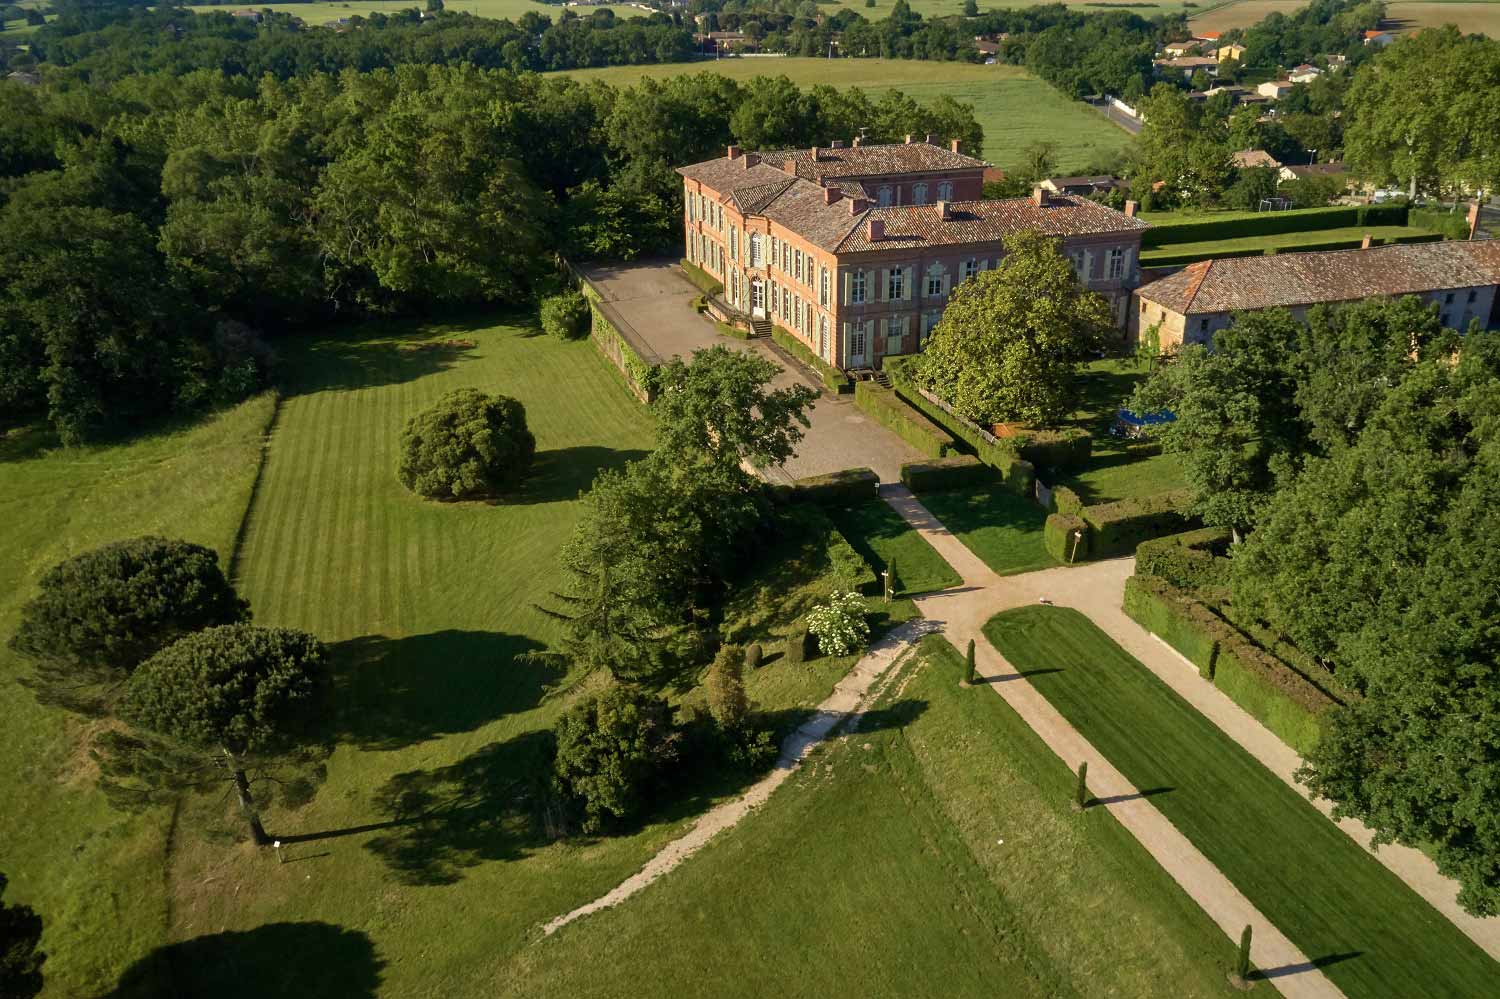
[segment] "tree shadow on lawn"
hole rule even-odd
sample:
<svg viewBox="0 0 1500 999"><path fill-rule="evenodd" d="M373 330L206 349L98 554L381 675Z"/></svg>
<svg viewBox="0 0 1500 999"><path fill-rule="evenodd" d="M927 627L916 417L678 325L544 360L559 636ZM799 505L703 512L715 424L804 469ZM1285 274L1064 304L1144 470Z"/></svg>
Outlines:
<svg viewBox="0 0 1500 999"><path fill-rule="evenodd" d="M179 999L290 996L315 997L319 999L374 999L381 985L383 964L367 934L320 921L271 923L246 931L229 931L201 936L153 950L126 970L107 999Z"/></svg>
<svg viewBox="0 0 1500 999"><path fill-rule="evenodd" d="M538 451L530 474L518 492L495 500L495 505L541 504L579 499L580 494L588 490L601 472L622 467L627 463L648 457L649 451L634 449L624 450L588 445Z"/></svg>
<svg viewBox="0 0 1500 999"><path fill-rule="evenodd" d="M927 494L920 499L954 533L968 532L984 528L1005 528L1020 531L1042 531L1047 515L1046 511L1026 498L996 489L979 489Z"/></svg>
<svg viewBox="0 0 1500 999"><path fill-rule="evenodd" d="M468 869L490 861L516 861L562 838L544 817L551 803L550 762L556 747L551 730L536 730L488 745L453 764L427 770L416 770L394 775L376 795L376 809L386 817L384 833L366 842L364 846L387 864L402 883L413 886L436 886L457 883ZM741 793L771 770L748 771L707 754L688 757L657 792L652 805L637 819L609 831L609 837L630 836L653 824L681 822L697 816L718 802ZM906 700L853 716L847 731L863 733L903 727L927 709L926 701ZM775 732L778 744L817 712L800 708L755 714L755 725ZM601 837L582 835L567 837L574 845L587 845Z"/></svg>
<svg viewBox="0 0 1500 999"><path fill-rule="evenodd" d="M331 647L339 736L366 750L393 750L440 736L471 731L501 716L536 707L564 671L558 664L520 656L545 647L526 637L494 632L446 630L401 638L372 635L337 643Z"/></svg>
<svg viewBox="0 0 1500 999"><path fill-rule="evenodd" d="M1246 977L1246 981L1272 980L1323 968L1363 956L1363 951L1333 953L1314 958L1307 962L1288 965L1267 969L1253 969Z"/></svg>

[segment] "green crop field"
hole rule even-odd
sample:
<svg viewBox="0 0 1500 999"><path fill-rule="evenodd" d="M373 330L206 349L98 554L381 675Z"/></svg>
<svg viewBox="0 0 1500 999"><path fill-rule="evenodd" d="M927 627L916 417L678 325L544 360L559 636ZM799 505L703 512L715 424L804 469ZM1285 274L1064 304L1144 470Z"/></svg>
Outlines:
<svg viewBox="0 0 1500 999"><path fill-rule="evenodd" d="M1428 27L1438 27L1448 24L1455 24L1461 32L1485 34L1492 38L1500 38L1500 0L1448 0L1444 2L1406 2L1400 0L1386 5L1386 24L1396 30L1413 31Z"/></svg>
<svg viewBox="0 0 1500 999"><path fill-rule="evenodd" d="M786 58L738 58L687 64L625 66L567 72L581 79L600 79L616 85L627 85L645 77L662 78L689 73L716 72L741 81L758 75L785 76L802 85L827 84L840 87L861 87L875 94L896 88L919 100L932 100L945 94L974 105L976 116L985 133L984 158L1005 169L1020 163L1020 150L1031 142L1046 140L1057 144L1058 171L1079 170L1108 161L1126 147L1129 135L1090 107L1071 100L1019 67L909 60Z"/></svg>
<svg viewBox="0 0 1500 999"><path fill-rule="evenodd" d="M366 17L373 13L392 14L404 9L422 9L424 0L354 0L350 2L335 0L315 0L307 3L279 3L259 4L252 2L215 5L192 5L190 9L202 13L220 10L227 12L240 9L269 10L293 14L311 25L319 25L357 15ZM482 17L514 20L529 12L557 20L565 9L571 9L584 18L597 8L593 6L567 8L559 4L545 4L529 0L445 0L445 10L471 13ZM645 16L650 12L626 3L606 5L619 17Z"/></svg>
<svg viewBox="0 0 1500 999"><path fill-rule="evenodd" d="M1074 997L1217 997L1225 994L1224 971L1234 947L1104 809L1070 812L1071 774L1003 700L987 690L959 688L963 660L945 641L929 637L921 647L921 663L892 681L885 698L857 732L824 748L764 805L661 881L618 908L588 917L520 953L498 969L496 994L519 997L837 996Z"/></svg>
<svg viewBox="0 0 1500 999"><path fill-rule="evenodd" d="M43 708L17 680L24 668L4 643L18 623L20 607L45 569L63 559L105 542L152 533L169 534L215 548L226 563L248 502L274 399L266 394L189 428L148 434L129 444L62 450L43 431L14 431L0 439L0 651L0 815L0 870L12 880L5 899L30 903L47 920L47 974L58 996L97 995L112 985L120 968L165 940L167 905L162 886L163 846L169 816L160 811L136 818L110 809L93 787L89 762L77 748L86 729L55 710Z"/></svg>
<svg viewBox="0 0 1500 999"><path fill-rule="evenodd" d="M1150 799L1237 887L1349 997L1475 996L1493 994L1500 966L1325 817L1078 612L1065 608L1026 607L996 615L984 628L988 638L1016 669L1033 671L1028 681L1139 789L1159 789Z"/></svg>

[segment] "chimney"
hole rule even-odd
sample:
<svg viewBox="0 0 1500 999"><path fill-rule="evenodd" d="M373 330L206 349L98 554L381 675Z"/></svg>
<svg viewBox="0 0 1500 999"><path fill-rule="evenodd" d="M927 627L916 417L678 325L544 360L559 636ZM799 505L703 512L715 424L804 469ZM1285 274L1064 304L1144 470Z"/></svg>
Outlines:
<svg viewBox="0 0 1500 999"><path fill-rule="evenodd" d="M849 212L851 216L855 216L867 210L869 204L866 199L859 197L851 197L849 201Z"/></svg>
<svg viewBox="0 0 1500 999"><path fill-rule="evenodd" d="M939 219L946 220L950 219L949 203L944 200L938 200L935 204L937 215Z"/></svg>
<svg viewBox="0 0 1500 999"><path fill-rule="evenodd" d="M1360 249L1369 249L1372 243L1372 234L1365 234L1360 245Z"/></svg>
<svg viewBox="0 0 1500 999"><path fill-rule="evenodd" d="M914 139L914 135L909 133L905 135L905 144L912 144Z"/></svg>
<svg viewBox="0 0 1500 999"><path fill-rule="evenodd" d="M1467 215L1468 229L1468 239L1474 240L1479 218L1479 202L1476 200L1470 202Z"/></svg>
<svg viewBox="0 0 1500 999"><path fill-rule="evenodd" d="M792 159L788 158L783 162L782 167L783 171L789 175L795 177L796 175L796 162Z"/></svg>
<svg viewBox="0 0 1500 999"><path fill-rule="evenodd" d="M933 145L937 145L937 137L932 133L927 133L925 136L925 140L926 144Z"/></svg>
<svg viewBox="0 0 1500 999"><path fill-rule="evenodd" d="M1047 192L1042 186L1037 185L1033 188L1031 199L1034 204L1039 207L1045 207L1047 204Z"/></svg>
<svg viewBox="0 0 1500 999"><path fill-rule="evenodd" d="M815 162L819 161L819 147L815 145L811 147L811 159Z"/></svg>
<svg viewBox="0 0 1500 999"><path fill-rule="evenodd" d="M884 238L884 221L879 219L869 219L867 222L867 239L871 242L878 242Z"/></svg>
<svg viewBox="0 0 1500 999"><path fill-rule="evenodd" d="M954 153L961 153L961 141L957 138L950 139L950 150Z"/></svg>
<svg viewBox="0 0 1500 999"><path fill-rule="evenodd" d="M859 148L862 144L862 136L855 136L852 140L852 148Z"/></svg>
<svg viewBox="0 0 1500 999"><path fill-rule="evenodd" d="M841 192L838 188L830 187L826 187L823 189L825 205L831 205L837 202L841 196Z"/></svg>
<svg viewBox="0 0 1500 999"><path fill-rule="evenodd" d="M737 145L729 145L727 148L727 156L731 161L741 156L741 148Z"/></svg>
<svg viewBox="0 0 1500 999"><path fill-rule="evenodd" d="M1126 200L1124 207L1124 213L1127 217L1134 218L1138 210L1138 202L1134 200Z"/></svg>

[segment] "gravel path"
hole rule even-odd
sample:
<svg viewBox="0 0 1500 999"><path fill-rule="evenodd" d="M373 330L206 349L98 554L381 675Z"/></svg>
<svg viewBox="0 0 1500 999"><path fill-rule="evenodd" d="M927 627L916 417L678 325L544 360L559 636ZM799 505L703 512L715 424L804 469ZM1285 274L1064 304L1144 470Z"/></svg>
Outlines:
<svg viewBox="0 0 1500 999"><path fill-rule="evenodd" d="M875 643L836 686L832 694L816 709L815 713L784 741L779 757L770 773L738 798L715 807L703 815L686 834L664 847L637 873L606 894L548 922L541 929L548 936L577 919L621 903L665 875L702 848L719 833L734 826L773 793L800 766L812 749L873 700L876 682L924 635L937 629L920 619L901 624Z"/></svg>

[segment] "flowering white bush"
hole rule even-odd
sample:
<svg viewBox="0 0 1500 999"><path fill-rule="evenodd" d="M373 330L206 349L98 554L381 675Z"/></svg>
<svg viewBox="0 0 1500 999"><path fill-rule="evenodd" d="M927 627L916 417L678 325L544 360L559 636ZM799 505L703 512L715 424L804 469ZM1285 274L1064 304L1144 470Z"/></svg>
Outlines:
<svg viewBox="0 0 1500 999"><path fill-rule="evenodd" d="M847 655L863 647L869 635L869 628L864 615L864 601L857 593L846 591L833 593L828 604L815 606L807 617L807 628L810 633L817 637L820 651L828 655Z"/></svg>

